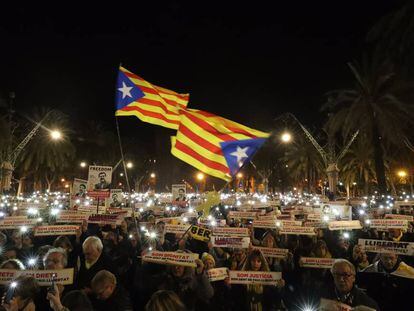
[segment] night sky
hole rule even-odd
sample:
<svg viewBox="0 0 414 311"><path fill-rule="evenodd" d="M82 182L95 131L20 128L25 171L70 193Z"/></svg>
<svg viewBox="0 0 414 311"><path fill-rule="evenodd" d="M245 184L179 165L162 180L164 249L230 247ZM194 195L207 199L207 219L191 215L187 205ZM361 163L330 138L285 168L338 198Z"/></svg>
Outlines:
<svg viewBox="0 0 414 311"><path fill-rule="evenodd" d="M0 14L1 57L0 62L0 93L4 96L10 91L16 92L15 107L18 113L26 113L36 106L56 107L68 114L74 127L88 119L97 119L114 129L114 97L117 68L120 64L152 83L183 93L190 93L189 107L206 110L261 130L271 130L275 125L274 118L286 111L292 112L305 124L311 128L323 123L325 116L319 112L319 106L325 102L325 93L331 90L351 86L352 78L346 62L359 59L362 54L366 33L382 16L401 6L402 1L373 0L365 1L348 0L341 1L283 1L253 2L175 1L131 4L122 2L76 7L60 2L47 7L39 7L38 3L2 8ZM136 137L147 147L158 135L167 138L174 132L144 123L133 117L120 119L122 135ZM169 150L169 146L165 146L164 154Z"/></svg>

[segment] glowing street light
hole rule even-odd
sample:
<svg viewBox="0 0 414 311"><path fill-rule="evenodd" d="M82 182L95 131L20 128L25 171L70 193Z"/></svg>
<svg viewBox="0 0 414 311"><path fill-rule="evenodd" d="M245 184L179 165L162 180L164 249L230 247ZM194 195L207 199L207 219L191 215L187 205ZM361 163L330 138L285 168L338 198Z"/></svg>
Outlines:
<svg viewBox="0 0 414 311"><path fill-rule="evenodd" d="M237 175L237 178L241 179L242 177L243 179L243 174L239 172Z"/></svg>
<svg viewBox="0 0 414 311"><path fill-rule="evenodd" d="M155 173L151 173L150 176L151 178L155 178L156 176L156 174Z"/></svg>
<svg viewBox="0 0 414 311"><path fill-rule="evenodd" d="M204 178L205 177L203 173L201 173L201 172L197 174L197 179L200 181L202 181Z"/></svg>
<svg viewBox="0 0 414 311"><path fill-rule="evenodd" d="M132 162L128 162L126 165L128 169L131 169L133 167L133 163Z"/></svg>
<svg viewBox="0 0 414 311"><path fill-rule="evenodd" d="M292 139L292 135L290 133L286 132L282 133L281 137L280 137L283 143L289 143Z"/></svg>
<svg viewBox="0 0 414 311"><path fill-rule="evenodd" d="M85 163L87 162L81 162L80 165L80 167L85 168L87 164Z"/></svg>
<svg viewBox="0 0 414 311"><path fill-rule="evenodd" d="M52 130L50 133L51 138L54 140L60 140L62 137L62 135L60 131L58 130Z"/></svg>
<svg viewBox="0 0 414 311"><path fill-rule="evenodd" d="M397 172L397 175L402 178L406 177L407 176L407 172L403 170L401 170Z"/></svg>

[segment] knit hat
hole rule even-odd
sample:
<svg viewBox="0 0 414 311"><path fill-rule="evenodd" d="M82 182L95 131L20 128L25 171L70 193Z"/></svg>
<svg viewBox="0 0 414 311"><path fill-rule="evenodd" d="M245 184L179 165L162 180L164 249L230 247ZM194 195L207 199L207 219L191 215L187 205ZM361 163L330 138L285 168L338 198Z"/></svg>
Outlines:
<svg viewBox="0 0 414 311"><path fill-rule="evenodd" d="M214 267L215 265L215 260L213 256L211 254L204 252L201 257L201 259L203 262L204 264L205 260L209 259L210 260L214 263Z"/></svg>

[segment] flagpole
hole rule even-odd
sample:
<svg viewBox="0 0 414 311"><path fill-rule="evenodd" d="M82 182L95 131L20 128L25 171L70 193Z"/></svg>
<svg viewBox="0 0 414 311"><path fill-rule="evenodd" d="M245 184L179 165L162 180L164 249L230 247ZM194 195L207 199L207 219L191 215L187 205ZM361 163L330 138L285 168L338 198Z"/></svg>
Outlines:
<svg viewBox="0 0 414 311"><path fill-rule="evenodd" d="M125 177L127 182L127 186L128 192L131 192L130 183L129 185L129 180L125 163L124 155L122 145L120 133L118 119L116 115L115 117L116 125L118 140L120 149L121 157L123 165Z"/></svg>

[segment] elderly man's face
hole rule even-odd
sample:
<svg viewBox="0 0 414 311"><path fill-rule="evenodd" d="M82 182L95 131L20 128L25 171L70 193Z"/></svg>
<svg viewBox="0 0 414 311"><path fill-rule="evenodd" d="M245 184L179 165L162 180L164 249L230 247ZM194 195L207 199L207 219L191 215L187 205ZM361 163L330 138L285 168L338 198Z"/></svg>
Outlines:
<svg viewBox="0 0 414 311"><path fill-rule="evenodd" d="M349 293L352 289L355 281L355 275L349 265L345 263L340 263L335 265L333 273L334 282L337 289L341 294L345 294Z"/></svg>
<svg viewBox="0 0 414 311"><path fill-rule="evenodd" d="M65 267L64 262L64 258L63 254L59 253L50 253L44 262L45 266L45 269L50 270L57 270L64 269Z"/></svg>
<svg viewBox="0 0 414 311"><path fill-rule="evenodd" d="M395 254L391 254L391 253L389 254L381 254L380 257L381 262L386 269L389 270L394 269L392 268L396 265L398 258L399 257Z"/></svg>
<svg viewBox="0 0 414 311"><path fill-rule="evenodd" d="M100 257L101 253L98 249L90 244L88 244L83 247L83 251L85 258L86 262L91 263L91 262L95 262Z"/></svg>

